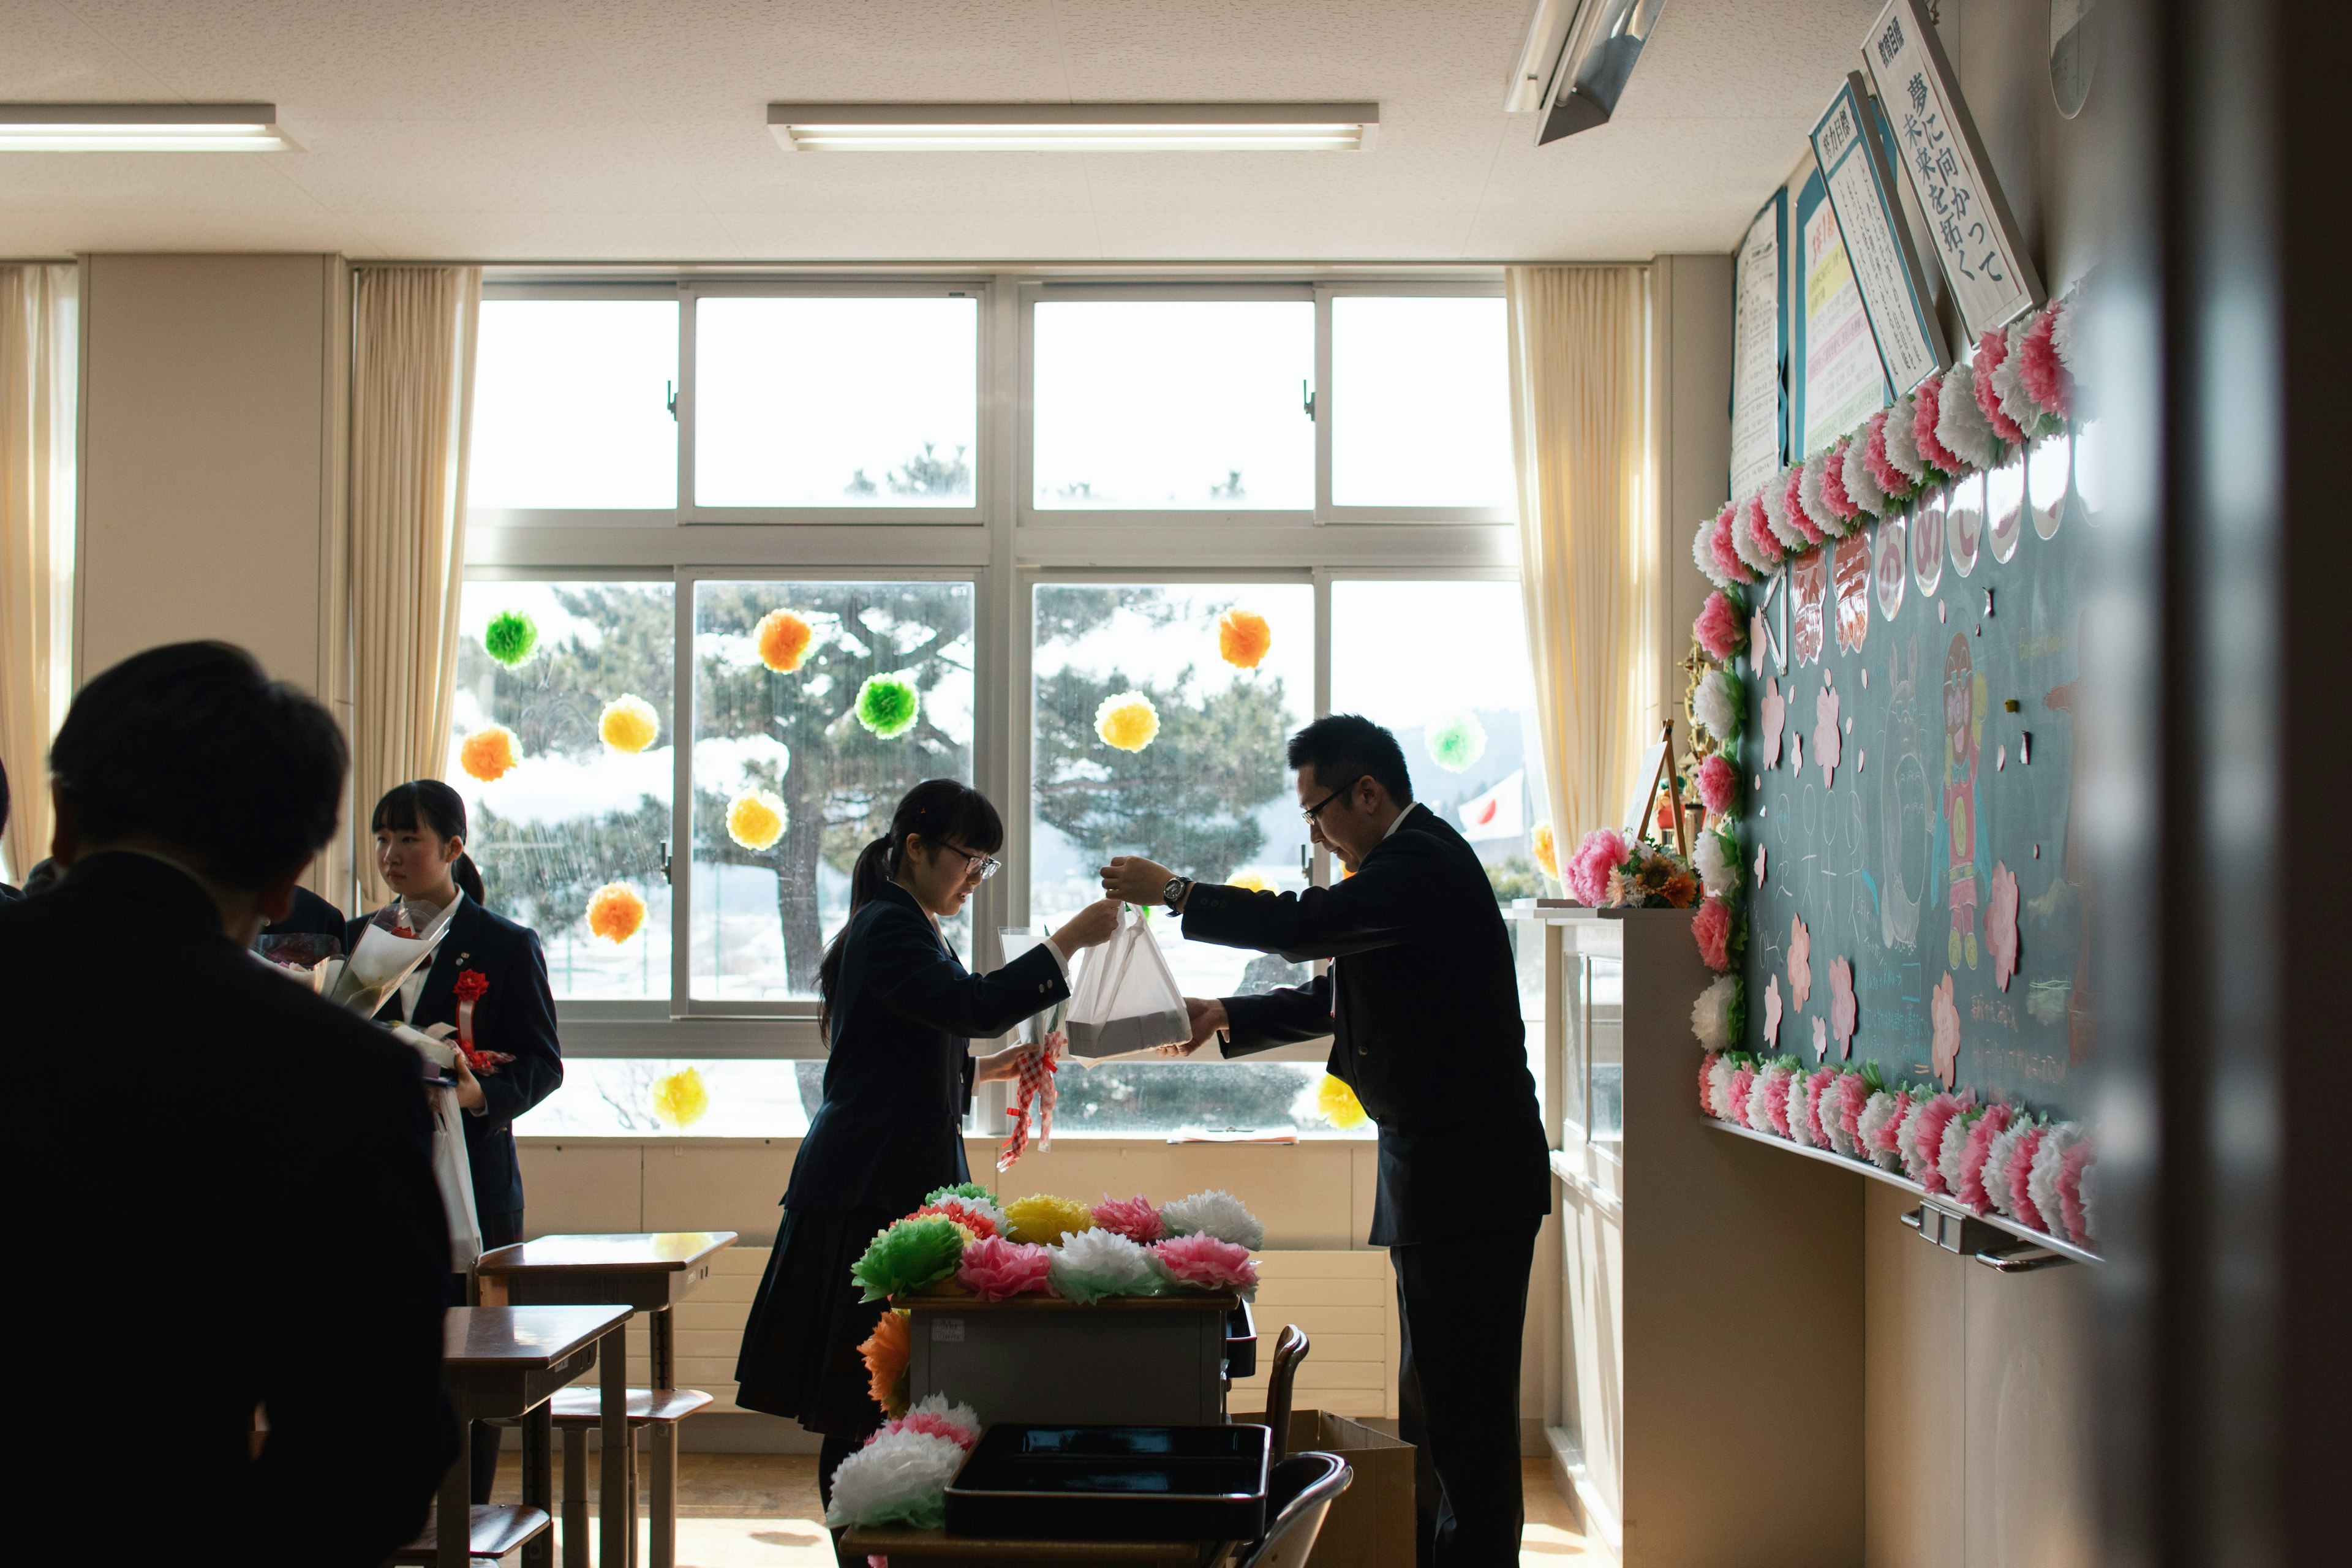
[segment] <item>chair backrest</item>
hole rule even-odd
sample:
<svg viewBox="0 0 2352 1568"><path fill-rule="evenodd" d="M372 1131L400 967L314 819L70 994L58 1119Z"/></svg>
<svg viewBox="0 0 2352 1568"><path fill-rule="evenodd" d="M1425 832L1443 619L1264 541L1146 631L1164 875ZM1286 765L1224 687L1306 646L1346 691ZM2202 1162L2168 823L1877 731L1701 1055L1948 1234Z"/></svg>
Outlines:
<svg viewBox="0 0 2352 1568"><path fill-rule="evenodd" d="M1279 1461L1270 1477L1268 1529L1262 1539L1245 1550L1235 1568L1296 1568L1307 1561L1331 1502L1349 1487L1352 1470L1336 1453L1307 1452Z"/></svg>
<svg viewBox="0 0 2352 1568"><path fill-rule="evenodd" d="M1286 1455L1293 1400L1294 1380L1297 1363L1305 1359L1311 1346L1307 1334L1295 1324L1288 1324L1281 1331L1274 1352L1266 1395L1266 1418L1272 1430L1271 1458L1279 1462Z"/></svg>

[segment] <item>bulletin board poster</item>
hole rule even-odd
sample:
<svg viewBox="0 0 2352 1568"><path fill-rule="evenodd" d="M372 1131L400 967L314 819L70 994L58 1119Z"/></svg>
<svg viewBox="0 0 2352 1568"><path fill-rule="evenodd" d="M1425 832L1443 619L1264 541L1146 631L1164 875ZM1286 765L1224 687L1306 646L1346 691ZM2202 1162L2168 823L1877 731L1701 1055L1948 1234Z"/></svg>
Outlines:
<svg viewBox="0 0 2352 1568"><path fill-rule="evenodd" d="M1756 216L1735 258L1735 360L1733 382L1730 494L1739 497L1759 489L1785 460L1787 399L1783 370L1788 351L1787 289L1787 191L1783 185Z"/></svg>
<svg viewBox="0 0 2352 1568"><path fill-rule="evenodd" d="M1795 202L1798 245L1792 317L1792 429L1798 437L1796 457L1809 457L1826 448L1889 401L1878 350L1839 225L1818 167L1807 174Z"/></svg>
<svg viewBox="0 0 2352 1568"><path fill-rule="evenodd" d="M1897 196L1878 141L1871 132L1878 116L1858 71L1840 87L1811 132L1811 143L1890 387L1899 396L1946 367L1941 333L1930 311L1924 274L1903 225Z"/></svg>

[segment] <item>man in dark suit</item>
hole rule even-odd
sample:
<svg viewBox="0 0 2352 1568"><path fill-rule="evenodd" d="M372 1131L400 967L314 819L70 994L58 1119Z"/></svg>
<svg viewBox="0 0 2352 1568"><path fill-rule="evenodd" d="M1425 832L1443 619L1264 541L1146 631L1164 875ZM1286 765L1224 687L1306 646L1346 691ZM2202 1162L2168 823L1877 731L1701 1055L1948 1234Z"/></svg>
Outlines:
<svg viewBox="0 0 2352 1568"><path fill-rule="evenodd" d="M1195 1047L1215 1033L1228 1057L1333 1036L1328 1071L1349 1084L1379 1127L1379 1180L1370 1242L1390 1247L1401 1310L1400 1431L1416 1448L1421 1563L1446 1568L1517 1563L1522 1519L1517 1394L1526 1293L1536 1233L1550 1204L1546 1138L1527 1059L1513 955L1495 895L1476 854L1449 824L1412 801L1410 776L1394 736L1360 716L1328 715L1293 736L1287 754L1309 833L1353 874L1335 887L1279 895L1189 881L1146 859L1116 858L1103 870L1106 891L1133 903L1162 902L1181 913L1184 938L1334 962L1310 984L1256 996L1189 1000Z"/></svg>
<svg viewBox="0 0 2352 1568"><path fill-rule="evenodd" d="M53 743L54 857L71 875L43 897L0 906L0 1044L23 1105L5 1143L5 1181L20 1244L6 1250L9 1298L40 1309L37 1342L14 1373L20 1415L40 1436L19 1447L18 1548L28 1563L86 1557L158 1562L220 1549L249 1561L372 1567L422 1530L428 1501L457 1447L439 1369L449 1254L415 1053L289 981L246 951L334 828L347 752L328 713L226 644L182 644L141 654L101 674L81 692ZM121 1468L102 1462L132 1431L162 1458L128 1486Z"/></svg>

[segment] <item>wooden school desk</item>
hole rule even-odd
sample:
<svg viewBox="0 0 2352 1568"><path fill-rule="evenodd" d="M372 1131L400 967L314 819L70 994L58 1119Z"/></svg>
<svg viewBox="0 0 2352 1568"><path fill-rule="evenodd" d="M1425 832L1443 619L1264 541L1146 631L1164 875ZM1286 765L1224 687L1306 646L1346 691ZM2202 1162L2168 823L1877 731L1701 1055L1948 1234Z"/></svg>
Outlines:
<svg viewBox="0 0 2352 1568"><path fill-rule="evenodd" d="M927 1564L929 1568L986 1568L1015 1564L1061 1565L1065 1568L1206 1568L1225 1562L1231 1542L1034 1541L950 1536L940 1530L914 1530L902 1527L853 1527L845 1533L841 1545L847 1555L887 1555L895 1568L901 1563Z"/></svg>

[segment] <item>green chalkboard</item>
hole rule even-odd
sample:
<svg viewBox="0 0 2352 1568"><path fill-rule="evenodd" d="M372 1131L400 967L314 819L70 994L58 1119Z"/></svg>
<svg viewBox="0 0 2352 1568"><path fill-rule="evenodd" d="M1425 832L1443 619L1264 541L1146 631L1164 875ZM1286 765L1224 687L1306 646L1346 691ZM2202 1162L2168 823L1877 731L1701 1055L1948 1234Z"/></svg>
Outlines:
<svg viewBox="0 0 2352 1568"><path fill-rule="evenodd" d="M1886 522L1795 562L1763 601L1769 634L1739 660L1750 694L1738 751L1744 777L1741 841L1748 864L1748 1049L1816 1062L1817 1019L1830 1060L1874 1061L1888 1079L1935 1077L1932 1013L1945 982L1960 1043L1952 1065L1958 1084L2055 1114L2085 1112L2077 1073L2090 1043L2074 769L2087 514L2073 479L2073 440L2061 436ZM1995 905L2006 877L2016 884L2017 973L1998 985ZM1832 962L1851 964L1855 1017L1849 1058L1836 1035ZM1767 1044L1768 989L1777 984L1781 1011L1776 1044ZM1769 696L1784 709L1776 765L1770 764ZM1822 767L1833 710L1838 764ZM1799 965L1801 920L1810 963Z"/></svg>

